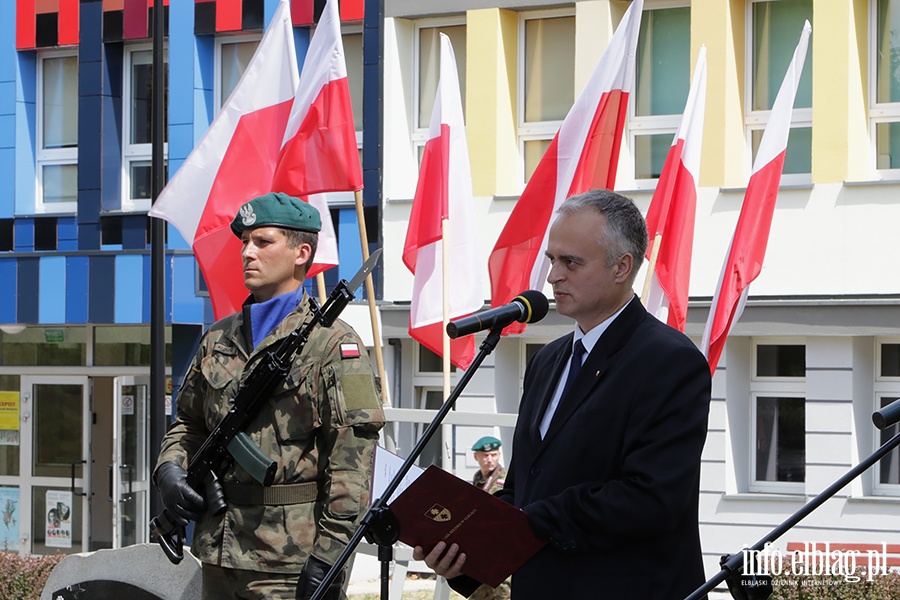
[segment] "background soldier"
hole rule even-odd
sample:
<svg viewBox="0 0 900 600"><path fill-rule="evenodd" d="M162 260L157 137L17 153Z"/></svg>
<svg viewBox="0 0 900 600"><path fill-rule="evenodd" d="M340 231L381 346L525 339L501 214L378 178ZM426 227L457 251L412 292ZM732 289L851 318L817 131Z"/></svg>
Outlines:
<svg viewBox="0 0 900 600"><path fill-rule="evenodd" d="M473 446L474 456L480 468L473 478L472 484L491 494L496 491L502 489L508 472L500 463L500 451L501 443L499 439L491 436L486 436L479 439ZM508 578L495 589L487 585L481 585L469 599L474 600L509 600L510 594L511 578ZM497 540L498 546L502 544L502 540Z"/></svg>
<svg viewBox="0 0 900 600"><path fill-rule="evenodd" d="M286 194L274 193L253 199L242 206L230 227L243 243L241 255L245 285L251 293L241 311L214 323L203 338L181 388L176 417L163 441L154 479L165 505L184 524L196 520L192 551L202 562L203 598L289 599L310 597L345 547L370 503L369 484L375 442L384 418L372 368L362 341L348 325L338 320L330 328L316 327L287 376L245 432L279 466L273 486L262 487L238 464L222 480L228 511L217 518L206 513L204 498L187 485L185 470L190 458L227 411L247 371L288 334L313 318L302 285L315 253L321 221L314 206ZM343 598L340 576L326 598Z"/></svg>
<svg viewBox="0 0 900 600"><path fill-rule="evenodd" d="M492 494L503 487L507 473L500 463L500 451L501 443L499 439L491 436L486 436L479 439L473 446L474 456L480 468L474 477L472 483L487 492Z"/></svg>

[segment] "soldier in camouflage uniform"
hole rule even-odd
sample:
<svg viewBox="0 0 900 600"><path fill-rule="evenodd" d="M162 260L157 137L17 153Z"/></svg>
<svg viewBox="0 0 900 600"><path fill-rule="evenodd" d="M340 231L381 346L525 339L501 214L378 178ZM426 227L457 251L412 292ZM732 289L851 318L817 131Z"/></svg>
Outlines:
<svg viewBox="0 0 900 600"><path fill-rule="evenodd" d="M506 470L500 463L500 454L501 440L491 436L485 436L476 441L472 448L475 458L479 465L479 469L473 478L474 485L491 494L503 488L507 474ZM508 578L496 588L483 584L470 596L468 600L509 600L511 592L511 578ZM502 540L498 540L498 548L502 547Z"/></svg>
<svg viewBox="0 0 900 600"><path fill-rule="evenodd" d="M245 431L267 456L279 464L273 486L262 487L239 465L223 477L223 492L229 508L222 517L208 515L202 496L188 486L184 478L188 461L224 415L251 366L263 358L264 352L312 318L302 284L315 252L321 222L317 210L302 200L278 193L256 198L244 205L230 227L243 243L244 284L252 292L242 311L214 323L203 338L179 392L177 416L164 439L154 477L166 507L182 521L196 520L192 551L202 562L203 598L284 599L309 599L347 544L370 502L370 477L375 443L384 418L372 368L362 341L347 324L337 320L330 328L316 327L283 383ZM344 598L340 579L325 595L330 599Z"/></svg>

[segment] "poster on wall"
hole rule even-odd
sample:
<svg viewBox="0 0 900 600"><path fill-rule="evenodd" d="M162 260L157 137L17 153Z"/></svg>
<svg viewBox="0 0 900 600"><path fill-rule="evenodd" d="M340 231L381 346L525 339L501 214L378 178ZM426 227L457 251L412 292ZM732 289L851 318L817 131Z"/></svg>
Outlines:
<svg viewBox="0 0 900 600"><path fill-rule="evenodd" d="M0 550L14 552L18 552L19 528L19 489L16 487L0 487Z"/></svg>
<svg viewBox="0 0 900 600"><path fill-rule="evenodd" d="M19 445L20 400L20 394L16 391L0 391L0 445Z"/></svg>
<svg viewBox="0 0 900 600"><path fill-rule="evenodd" d="M72 491L48 490L46 494L46 547L72 548Z"/></svg>

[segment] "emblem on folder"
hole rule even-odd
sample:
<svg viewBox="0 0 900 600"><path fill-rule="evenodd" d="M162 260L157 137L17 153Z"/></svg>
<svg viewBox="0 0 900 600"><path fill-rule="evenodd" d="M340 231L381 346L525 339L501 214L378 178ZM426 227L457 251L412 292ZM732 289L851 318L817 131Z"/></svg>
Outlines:
<svg viewBox="0 0 900 600"><path fill-rule="evenodd" d="M426 517L436 522L444 522L449 521L452 517L450 510L438 504L434 504L425 514Z"/></svg>

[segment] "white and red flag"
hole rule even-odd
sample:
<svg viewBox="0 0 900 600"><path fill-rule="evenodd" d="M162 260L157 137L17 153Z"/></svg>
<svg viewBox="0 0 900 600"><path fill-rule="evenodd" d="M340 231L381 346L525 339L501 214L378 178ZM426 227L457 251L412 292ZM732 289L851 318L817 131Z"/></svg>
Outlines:
<svg viewBox="0 0 900 600"><path fill-rule="evenodd" d="M203 137L159 195L148 214L173 224L192 247L208 287L216 319L237 311L246 296L240 259L241 243L230 230L230 224L241 205L252 198L269 192L299 79L289 5L282 0L257 49L240 80Z"/></svg>
<svg viewBox="0 0 900 600"><path fill-rule="evenodd" d="M587 84L575 102L534 172L514 208L491 253L488 266L491 280L492 306L502 306L526 289L542 289L549 269L549 263L544 254L553 213L567 197L596 188L613 188L629 96L633 86L635 54L644 0L635 0L627 10L604 54ZM524 329L524 325L513 323L504 333L518 333Z"/></svg>
<svg viewBox="0 0 900 600"><path fill-rule="evenodd" d="M402 257L405 265L414 275L414 285L411 304L409 332L412 337L436 354L443 356L444 321L469 314L481 308L483 301L483 288L474 214L472 184L456 62L449 38L441 33L440 76L413 204ZM466 369L473 359L475 346L473 335L450 340L450 361L458 367ZM445 243L448 266L445 278L443 262ZM452 288L445 289L444 281L452 281ZM444 298L447 299L448 313L444 314Z"/></svg>
<svg viewBox="0 0 900 600"><path fill-rule="evenodd" d="M321 213L323 225L315 263L306 276L311 276L337 263L337 245L328 207L317 193L339 189L352 190L361 188L361 177L354 132L352 160L345 160L325 134L339 131L327 126L343 119L344 107L349 114L350 128L354 123L348 102L326 94L326 100L335 100L336 106L323 105L316 87L316 70L327 68L309 56L340 58L340 67L330 65L327 70L343 72L346 87L346 74L339 34L335 51L333 28L326 19L335 19L336 2L327 2L317 34L313 36L304 66L305 78L299 77L288 0L281 0L257 49L240 80L201 140L165 187L149 212L150 216L164 219L175 226L192 247L209 290L215 317L219 319L238 310L246 296L240 260L240 242L230 230L230 224L239 207L248 200L271 191L282 191L308 199ZM292 123L299 122L294 133L310 126L308 115L323 116L325 124L313 138L319 154L314 162L303 157L302 169L317 171L298 177L290 162L298 159L296 135L290 135ZM343 164L348 174L335 176L336 164ZM310 96L305 113L297 104ZM303 92L308 81L313 92Z"/></svg>
<svg viewBox="0 0 900 600"><path fill-rule="evenodd" d="M706 48L702 46L698 56L692 81L679 130L671 146L655 190L646 218L649 240L646 257L651 260L655 244L659 243L653 267L646 308L660 320L683 332L685 327L689 287L699 173L703 135L707 73Z"/></svg>
<svg viewBox="0 0 900 600"><path fill-rule="evenodd" d="M363 185L345 58L340 28L340 20L337 0L331 0L326 3L306 55L289 120L283 136L283 144L272 184L272 191L280 191L308 199L319 211L323 219L323 226L314 263L307 276L312 276L338 263L337 242L325 197L319 194L326 192L361 190Z"/></svg>
<svg viewBox="0 0 900 600"><path fill-rule="evenodd" d="M736 227L712 303L701 346L714 374L729 332L740 317L747 299L750 283L760 274L764 259L785 159L793 105L806 57L811 26L807 21L772 108L755 160Z"/></svg>

